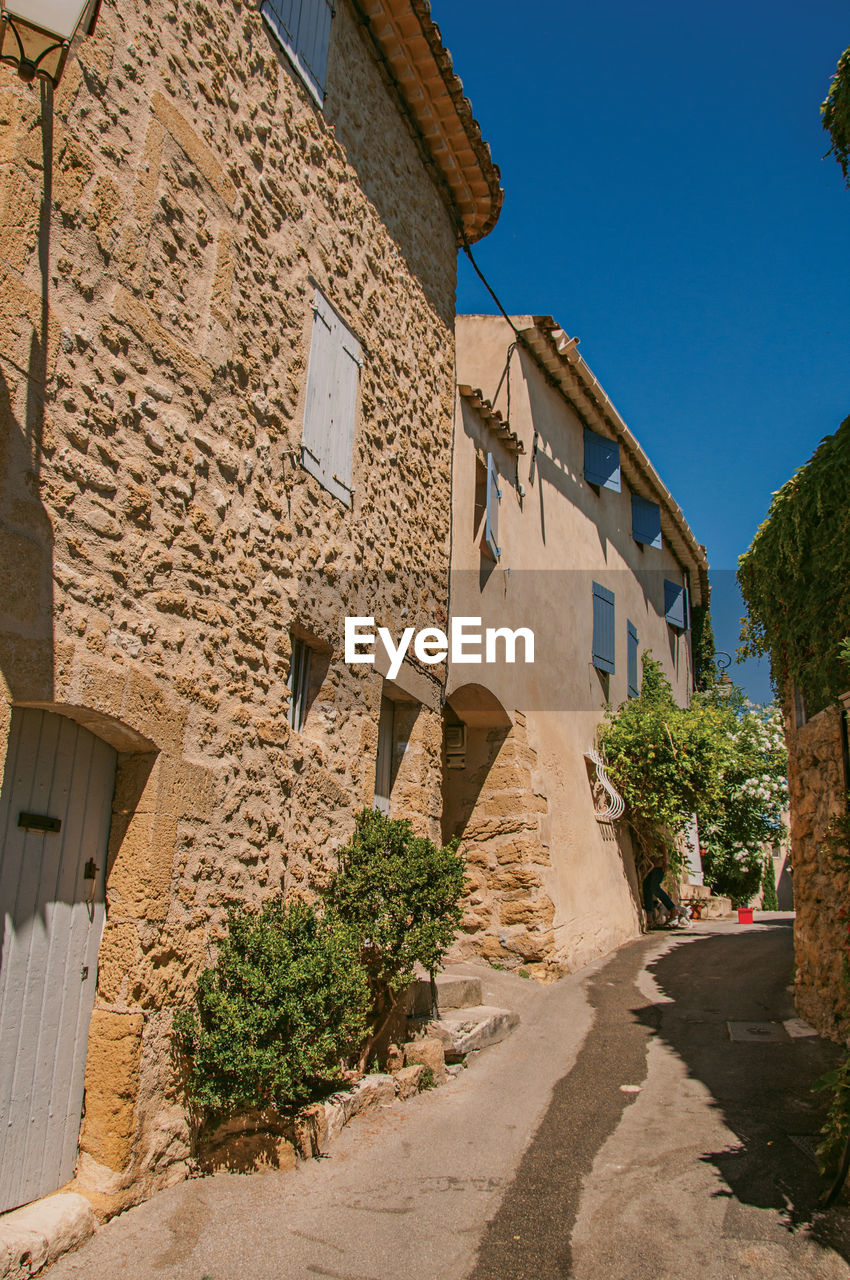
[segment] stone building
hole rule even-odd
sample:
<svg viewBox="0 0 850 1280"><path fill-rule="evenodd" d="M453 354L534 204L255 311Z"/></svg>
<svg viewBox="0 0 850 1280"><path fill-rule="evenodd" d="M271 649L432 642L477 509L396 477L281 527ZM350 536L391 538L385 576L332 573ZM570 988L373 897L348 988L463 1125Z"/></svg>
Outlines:
<svg viewBox="0 0 850 1280"><path fill-rule="evenodd" d="M457 322L458 396L454 454L451 617L481 619L481 627L534 630L534 664L524 663L524 639L519 638L513 665L497 647L495 664L451 663L447 692L447 757L444 835L462 834L474 887L465 916L461 951L542 973L576 969L640 932L639 872L624 824L615 823L616 803L590 755L606 702L615 706L640 689L640 654L649 650L661 663L681 704L686 704L694 685L689 609L708 604L707 561L677 504L567 335L547 316L460 316Z"/></svg>
<svg viewBox="0 0 850 1280"><path fill-rule="evenodd" d="M848 720L850 716L850 695L808 717L804 699L796 689L785 699L785 734L788 756L791 855L795 917L794 935L796 971L795 1002L800 1015L826 1036L845 1038L850 1010L846 977L850 875L838 866L833 855L838 823L847 818L850 783L850 755L848 751Z"/></svg>
<svg viewBox="0 0 850 1280"><path fill-rule="evenodd" d="M501 209L500 180L424 0L135 1L104 2L95 34L83 43L55 94L0 67L0 887L4 923L0 1007L0 1210L48 1193L71 1178L107 1213L184 1176L192 1158L190 1130L171 1055L171 1009L186 1000L233 903L279 890L308 895L321 881L358 808L375 800L438 835L441 810L441 671L407 662L395 682L342 661L343 616L368 613L391 628L447 618L456 246L488 233Z"/></svg>

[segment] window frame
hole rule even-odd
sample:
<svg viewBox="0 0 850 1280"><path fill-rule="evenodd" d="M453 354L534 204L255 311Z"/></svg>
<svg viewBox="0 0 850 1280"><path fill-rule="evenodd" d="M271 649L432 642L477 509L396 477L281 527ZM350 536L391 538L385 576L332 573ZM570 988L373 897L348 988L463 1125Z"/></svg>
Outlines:
<svg viewBox="0 0 850 1280"><path fill-rule="evenodd" d="M290 635L290 665L287 681L290 697L287 719L292 730L298 733L302 732L306 721L309 704L309 696L311 684L312 647L299 636Z"/></svg>

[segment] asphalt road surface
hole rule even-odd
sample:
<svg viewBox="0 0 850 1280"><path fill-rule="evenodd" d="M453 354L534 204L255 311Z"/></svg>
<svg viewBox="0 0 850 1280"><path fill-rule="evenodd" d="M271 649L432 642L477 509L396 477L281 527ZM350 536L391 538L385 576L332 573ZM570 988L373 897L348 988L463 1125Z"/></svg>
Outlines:
<svg viewBox="0 0 850 1280"><path fill-rule="evenodd" d="M655 933L623 948L613 958L545 989L512 975L485 971L485 1000L518 1009L522 1024L505 1043L474 1056L468 1069L445 1087L354 1121L326 1159L309 1162L293 1174L224 1175L182 1183L110 1222L89 1244L52 1267L49 1279L122 1280L471 1280L720 1280L754 1276L850 1280L850 1212L845 1203L821 1213L816 1203L823 1186L810 1153L823 1102L809 1087L836 1060L836 1047L800 1032L787 990L793 963L791 919L770 918L749 928L722 921L677 934Z"/></svg>

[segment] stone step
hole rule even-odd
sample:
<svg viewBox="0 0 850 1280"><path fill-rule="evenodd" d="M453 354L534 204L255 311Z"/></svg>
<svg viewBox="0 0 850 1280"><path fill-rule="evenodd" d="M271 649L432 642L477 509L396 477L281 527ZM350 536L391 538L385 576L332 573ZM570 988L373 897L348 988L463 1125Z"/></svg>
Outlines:
<svg viewBox="0 0 850 1280"><path fill-rule="evenodd" d="M478 976L450 973L441 973L436 976L437 1000L437 1009L440 1014L448 1010L453 1010L480 1005L482 1000L481 980ZM419 979L412 984L409 992L407 1010L410 1016L428 1018L431 1013L431 994L430 981L426 979Z"/></svg>
<svg viewBox="0 0 850 1280"><path fill-rule="evenodd" d="M711 895L713 896L699 901L700 918L702 920L723 918L732 914L732 903L728 897Z"/></svg>
<svg viewBox="0 0 850 1280"><path fill-rule="evenodd" d="M516 1012L487 1005L479 1005L445 1012L438 1021L425 1018L410 1018L409 1025L415 1036L435 1036L443 1042L447 1061L456 1061L469 1053L499 1043L520 1023L520 1017Z"/></svg>

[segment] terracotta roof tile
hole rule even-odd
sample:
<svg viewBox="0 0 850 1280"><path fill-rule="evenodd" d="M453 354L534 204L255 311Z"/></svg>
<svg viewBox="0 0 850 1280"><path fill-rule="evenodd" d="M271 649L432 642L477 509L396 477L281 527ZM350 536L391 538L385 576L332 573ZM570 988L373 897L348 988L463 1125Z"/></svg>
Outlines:
<svg viewBox="0 0 850 1280"><path fill-rule="evenodd" d="M407 108L413 126L444 183L465 238L472 243L489 233L498 219L504 196L500 183L500 171L492 159L489 146L484 139L436 24L432 20L429 0L352 0L371 36L378 53Z"/></svg>

